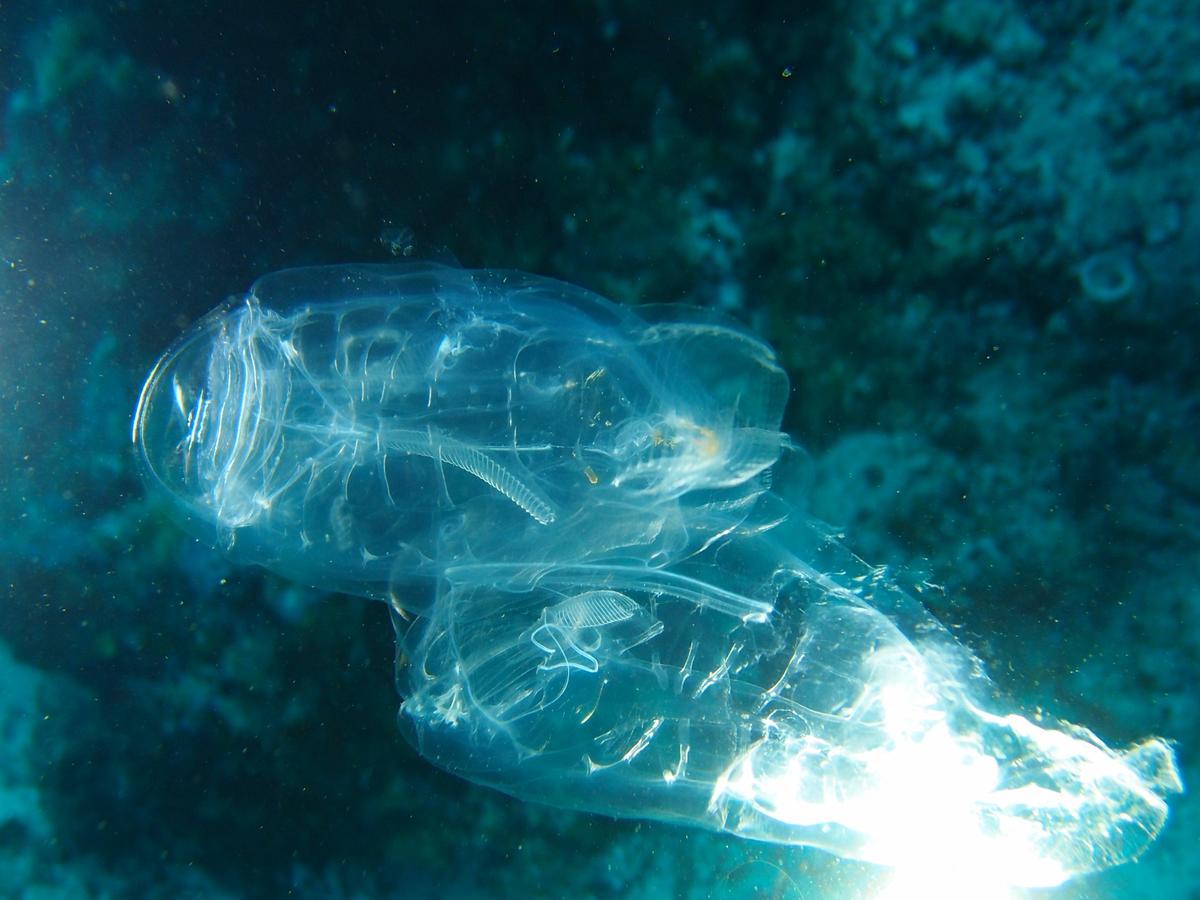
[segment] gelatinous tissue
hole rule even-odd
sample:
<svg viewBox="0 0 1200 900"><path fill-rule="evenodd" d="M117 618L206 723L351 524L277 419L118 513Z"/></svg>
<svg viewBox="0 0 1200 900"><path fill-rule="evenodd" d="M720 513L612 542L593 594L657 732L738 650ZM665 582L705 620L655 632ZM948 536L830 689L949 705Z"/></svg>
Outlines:
<svg viewBox="0 0 1200 900"><path fill-rule="evenodd" d="M1135 858L1153 841L1168 817L1164 796L1181 789L1172 750L1158 738L1115 752L1084 728L1028 718L1000 709L976 659L886 574L867 566L769 489L771 471L788 443L779 430L789 384L770 346L733 325L693 309L621 307L578 287L524 273L415 265L302 268L264 276L248 293L199 321L154 367L143 390L133 428L152 482L172 496L191 525L230 555L316 587L381 599L394 609L402 731L422 755L445 770L523 798L575 809L688 823L763 841L817 846L841 855L894 866L947 855L1018 885L1047 885Z"/></svg>

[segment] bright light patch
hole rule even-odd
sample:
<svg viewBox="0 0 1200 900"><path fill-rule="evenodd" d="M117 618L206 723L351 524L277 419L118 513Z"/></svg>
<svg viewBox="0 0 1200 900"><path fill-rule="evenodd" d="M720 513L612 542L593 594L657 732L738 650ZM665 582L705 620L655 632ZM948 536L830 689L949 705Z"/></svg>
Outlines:
<svg viewBox="0 0 1200 900"><path fill-rule="evenodd" d="M936 655L920 653L911 643L876 650L862 661L863 690L833 725L798 735L782 728L757 745L726 772L713 797L712 807L733 798L772 819L817 835L812 844L836 834L838 843L853 843L853 856L897 869L884 897L1010 897L1012 887L1052 887L1123 852L1126 835L1117 827L1100 834L1095 830L1100 811L1120 807L1118 800L1126 795L1143 804L1162 803L1131 764L1136 752L1114 755L1082 729L1052 730L1015 715L995 716L973 705L938 666Z"/></svg>
<svg viewBox="0 0 1200 900"><path fill-rule="evenodd" d="M963 870L962 866L952 864L941 867L901 867L891 874L882 890L874 896L874 900L962 900L967 897L973 900L1014 900L1018 895L1007 885L990 883L978 874Z"/></svg>

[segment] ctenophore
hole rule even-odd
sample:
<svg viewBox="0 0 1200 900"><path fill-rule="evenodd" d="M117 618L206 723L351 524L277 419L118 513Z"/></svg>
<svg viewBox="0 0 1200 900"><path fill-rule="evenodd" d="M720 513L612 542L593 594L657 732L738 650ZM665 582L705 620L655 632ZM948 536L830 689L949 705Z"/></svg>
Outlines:
<svg viewBox="0 0 1200 900"><path fill-rule="evenodd" d="M883 571L867 565L770 489L772 471L791 443L779 430L789 385L770 345L720 317L682 307L623 307L578 287L528 274L416 264L322 267L275 272L197 323L156 363L143 388L133 427L150 485L172 497L186 525L231 556L306 584L388 602L396 628L401 730L424 757L450 772L523 798L568 808L694 824L758 840L820 847L840 855L896 866L952 864L1013 885L1043 886L1134 859L1153 841L1167 820L1166 795L1181 789L1173 752L1160 738L1115 751L1085 728L1031 719L1003 707L974 656Z"/></svg>

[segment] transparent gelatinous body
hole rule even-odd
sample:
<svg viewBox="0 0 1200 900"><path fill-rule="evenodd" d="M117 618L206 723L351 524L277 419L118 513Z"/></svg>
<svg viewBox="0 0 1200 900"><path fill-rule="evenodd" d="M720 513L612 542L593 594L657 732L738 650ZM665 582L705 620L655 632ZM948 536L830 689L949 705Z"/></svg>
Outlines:
<svg viewBox="0 0 1200 900"><path fill-rule="evenodd" d="M631 312L579 288L522 274L475 272L432 266L362 266L284 271L261 279L247 297L208 316L159 363L144 389L135 430L150 470L198 524L207 525L233 553L320 587L386 597L395 577L437 575L447 560L446 546L483 561L583 560L614 553L644 561L668 559L685 543L688 527L678 517L644 514L690 492L734 487L763 472L777 457L787 384L768 346L723 324L696 318L649 324ZM695 376L717 356L723 381L715 389ZM420 610L428 598L415 591L400 602Z"/></svg>
<svg viewBox="0 0 1200 900"><path fill-rule="evenodd" d="M1166 822L1165 795L1180 788L1172 751L1156 739L1116 753L1084 729L995 712L977 661L904 592L794 512L768 489L769 473L786 443L779 430L788 383L769 346L735 327L694 311L626 309L570 285L519 273L461 270L423 264L300 269L266 276L244 298L210 314L158 363L144 387L133 429L153 480L170 492L193 525L226 551L311 585L389 600L396 612L402 729L423 755L452 772L522 797L574 808L692 823L756 839L819 846L840 854L894 865L944 855L1015 884L1043 885L1137 857Z"/></svg>

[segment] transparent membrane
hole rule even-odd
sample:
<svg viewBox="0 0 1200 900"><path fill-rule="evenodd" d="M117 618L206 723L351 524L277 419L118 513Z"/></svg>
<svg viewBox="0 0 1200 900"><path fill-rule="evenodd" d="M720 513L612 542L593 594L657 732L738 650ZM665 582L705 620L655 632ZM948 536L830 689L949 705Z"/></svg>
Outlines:
<svg viewBox="0 0 1200 900"><path fill-rule="evenodd" d="M1045 885L1136 858L1165 825L1167 794L1181 789L1170 746L1156 738L1116 752L1083 728L1022 717L999 706L975 658L885 574L866 565L769 491L769 477L787 440L779 431L788 382L768 345L726 322L692 310L623 308L576 287L522 273L461 270L423 264L295 269L264 277L246 296L205 318L153 368L133 425L151 480L170 493L194 528L234 556L314 586L388 600L395 613L402 730L424 756L449 771L522 797L572 808L696 824L754 839L818 846L842 855L897 866L949 857L1013 885Z"/></svg>

